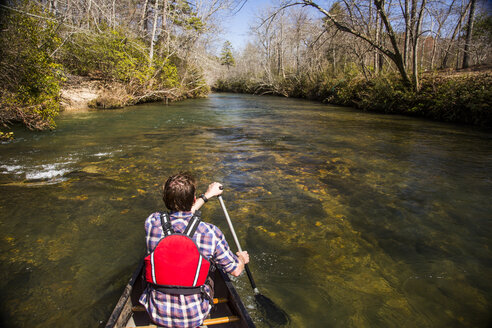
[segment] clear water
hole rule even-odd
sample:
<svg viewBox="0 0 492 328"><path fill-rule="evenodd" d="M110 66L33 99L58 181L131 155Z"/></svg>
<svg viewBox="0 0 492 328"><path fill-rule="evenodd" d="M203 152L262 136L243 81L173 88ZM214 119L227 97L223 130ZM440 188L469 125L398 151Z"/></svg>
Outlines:
<svg viewBox="0 0 492 328"><path fill-rule="evenodd" d="M102 327L144 250L143 221L150 212L164 210L158 187L168 175L187 169L199 178L202 192L211 181L221 181L226 187L224 198L243 248L251 252L251 268L261 292L290 314L292 327L486 327L491 323L492 295L492 133L398 116L376 115L294 99L216 93L207 99L190 100L166 106L154 104L109 111L63 114L58 121L58 129L51 132L16 131L17 141L0 146L0 327ZM269 326L256 307L245 275L234 281L259 328ZM233 243L218 202L210 201L203 209L204 218L220 227Z"/></svg>

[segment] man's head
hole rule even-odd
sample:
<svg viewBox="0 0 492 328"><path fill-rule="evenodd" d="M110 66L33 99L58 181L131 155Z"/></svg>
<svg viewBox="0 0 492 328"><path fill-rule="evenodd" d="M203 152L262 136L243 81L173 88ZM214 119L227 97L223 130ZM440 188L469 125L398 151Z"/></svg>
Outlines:
<svg viewBox="0 0 492 328"><path fill-rule="evenodd" d="M190 211L193 205L195 200L195 196L196 184L194 177L188 172L183 172L169 177L164 186L163 191L163 199L167 208L171 211Z"/></svg>

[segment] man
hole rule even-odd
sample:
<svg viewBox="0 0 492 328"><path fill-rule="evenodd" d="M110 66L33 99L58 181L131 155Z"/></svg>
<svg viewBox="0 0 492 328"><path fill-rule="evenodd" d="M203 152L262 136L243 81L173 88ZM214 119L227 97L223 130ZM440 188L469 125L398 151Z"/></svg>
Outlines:
<svg viewBox="0 0 492 328"><path fill-rule="evenodd" d="M149 283L138 301L143 304L153 321L160 326L169 327L196 327L201 325L211 308L208 298L201 294L185 295L176 295L164 293L156 289ZM170 212L169 216L173 230L182 233L197 210L211 198L222 193L221 184L215 182L209 185L207 192L198 198L195 197L196 181L190 173L181 173L168 178L163 188L163 199ZM202 255L208 260L212 260L216 265L234 276L238 276L242 273L245 264L249 263L249 254L245 251L236 253L237 257L233 254L222 232L214 225L204 222L200 222L192 238L198 247ZM161 223L161 214L157 212L150 215L145 222L147 254L151 253L164 235ZM212 287L205 283L204 289L208 296L213 295Z"/></svg>

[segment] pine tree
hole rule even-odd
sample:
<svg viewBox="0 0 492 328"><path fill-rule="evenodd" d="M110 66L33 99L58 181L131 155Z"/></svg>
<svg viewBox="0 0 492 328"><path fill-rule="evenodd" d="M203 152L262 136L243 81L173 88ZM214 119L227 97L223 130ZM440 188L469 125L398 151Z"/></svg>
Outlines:
<svg viewBox="0 0 492 328"><path fill-rule="evenodd" d="M228 69L232 66L235 66L235 60L232 53L232 44L228 41L226 41L223 46L220 59L221 65L225 65Z"/></svg>

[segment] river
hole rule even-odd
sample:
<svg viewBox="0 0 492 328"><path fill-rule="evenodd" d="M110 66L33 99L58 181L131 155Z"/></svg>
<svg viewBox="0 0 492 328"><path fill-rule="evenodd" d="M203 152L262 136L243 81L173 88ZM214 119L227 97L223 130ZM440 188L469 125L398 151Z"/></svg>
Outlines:
<svg viewBox="0 0 492 328"><path fill-rule="evenodd" d="M209 98L184 101L170 105L148 104L118 110L61 114L55 131L33 132L16 129L16 140L0 146L0 327L102 327L144 251L143 221L152 212L165 209L160 196L160 185L169 174L187 170L198 176L200 193L214 180L225 184L224 199L243 247L251 254L251 268L261 292L290 314L292 327L486 327L491 323L492 295L492 133L470 128L399 116L373 114L301 100L228 94L212 94ZM269 327L256 306L246 275L233 280L258 327ZM204 219L221 227L232 246L233 242L217 200L212 200L203 207Z"/></svg>

